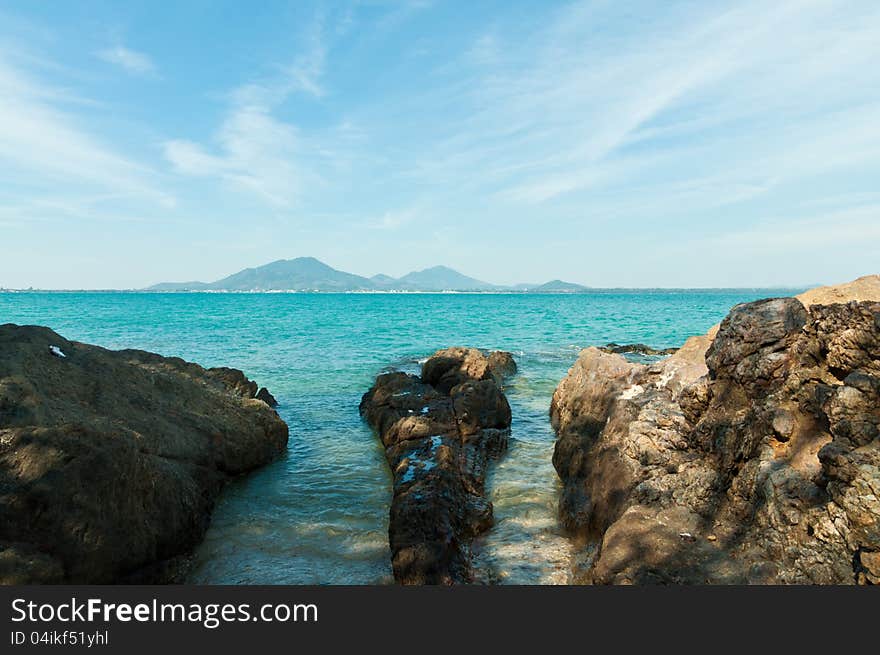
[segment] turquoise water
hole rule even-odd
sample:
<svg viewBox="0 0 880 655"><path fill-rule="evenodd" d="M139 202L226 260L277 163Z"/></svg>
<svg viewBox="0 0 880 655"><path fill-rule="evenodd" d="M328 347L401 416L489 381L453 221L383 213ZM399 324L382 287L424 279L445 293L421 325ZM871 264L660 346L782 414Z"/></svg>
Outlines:
<svg viewBox="0 0 880 655"><path fill-rule="evenodd" d="M195 555L192 583L305 584L372 584L391 580L386 529L391 480L379 445L357 415L358 402L378 372L390 366L416 371L418 361L443 346L464 345L513 351L520 369L507 390L514 417L511 447L489 478L489 490L496 509L496 527L476 544L480 579L491 583L565 583L569 572L569 544L556 525L557 480L550 461L554 439L547 417L552 391L585 346L639 341L657 347L679 346L688 336L705 332L736 303L795 291L759 290L606 291L577 295L475 294L157 294L135 293L0 293L0 322L47 325L68 338L114 348L137 348L180 357L208 366L235 366L269 389L280 402L279 413L290 424L290 448L282 459L230 485L219 502L207 537Z"/></svg>

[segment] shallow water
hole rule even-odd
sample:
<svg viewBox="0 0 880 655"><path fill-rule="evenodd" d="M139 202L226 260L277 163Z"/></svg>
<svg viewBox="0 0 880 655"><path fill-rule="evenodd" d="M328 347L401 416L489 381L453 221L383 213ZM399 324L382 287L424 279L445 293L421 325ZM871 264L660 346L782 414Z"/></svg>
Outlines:
<svg viewBox="0 0 880 655"><path fill-rule="evenodd" d="M570 546L555 522L558 482L551 461L554 437L547 418L551 394L583 346L640 341L656 347L675 346L719 321L733 304L762 297L790 294L779 290L641 291L601 291L580 295L430 294L221 294L67 293L0 293L0 321L48 325L66 337L112 348L137 348L185 358L207 366L232 365L268 388L280 402L279 412L291 427L289 449L280 460L229 485L220 499L204 543L197 549L191 583L370 584L391 581L387 535L390 476L377 440L358 416L358 401L379 371L390 366L413 370L418 360L445 346L462 345L513 351L520 371L506 389L514 415L510 448L488 479L497 525L476 544L476 563L484 582L535 584L568 582L570 574Z"/></svg>

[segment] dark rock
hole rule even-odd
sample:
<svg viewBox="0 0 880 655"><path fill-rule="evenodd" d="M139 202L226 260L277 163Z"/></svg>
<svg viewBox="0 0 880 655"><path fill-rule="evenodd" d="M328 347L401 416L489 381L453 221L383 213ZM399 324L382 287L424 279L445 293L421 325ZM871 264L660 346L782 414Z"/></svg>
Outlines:
<svg viewBox="0 0 880 655"><path fill-rule="evenodd" d="M565 527L601 544L585 581L604 583L869 583L880 542L880 333L877 322L880 303L867 301L805 307L798 299L784 297L735 306L715 334L689 340L681 350L662 362L647 367L592 348L584 351L554 394L550 417L558 436L553 462L564 484L559 510Z"/></svg>
<svg viewBox="0 0 880 655"><path fill-rule="evenodd" d="M393 372L378 376L374 385L364 396L360 405L361 415L377 432L385 448L385 454L393 475L393 495L390 513L389 535L395 579L402 584L444 584L465 583L472 580L470 541L493 524L492 506L484 494L485 479L490 461L506 449L511 419L510 407L497 381L516 369L507 353L492 353L487 356L475 349L451 348L437 353L424 363L421 376Z"/></svg>
<svg viewBox="0 0 880 655"><path fill-rule="evenodd" d="M261 387L254 397L259 400L265 403L272 408L276 408L278 405L277 401L273 395L265 387Z"/></svg>
<svg viewBox="0 0 880 655"><path fill-rule="evenodd" d="M677 350L677 348L656 349L647 345L639 343L622 345L612 342L598 349L602 352L616 354L638 354L648 356L661 356L674 354Z"/></svg>
<svg viewBox="0 0 880 655"><path fill-rule="evenodd" d="M235 369L205 369L193 363L135 350L113 351L67 340L45 327L0 325L0 583L111 583L125 580L158 581L139 572L169 570L160 564L186 553L200 541L208 525L214 501L228 475L243 473L268 462L284 449L288 436L287 426L267 405L252 398L257 386ZM49 345L57 346L66 357L52 356Z"/></svg>
<svg viewBox="0 0 880 655"><path fill-rule="evenodd" d="M454 387L450 391L453 412L459 433L464 436L474 435L485 429L505 429L511 426L511 411L505 396L493 380L480 380L478 381L465 381Z"/></svg>
<svg viewBox="0 0 880 655"><path fill-rule="evenodd" d="M254 398L257 393L258 386L255 382L250 380L239 370L226 367L219 367L217 368L208 369L208 374L222 382L226 388L244 398Z"/></svg>

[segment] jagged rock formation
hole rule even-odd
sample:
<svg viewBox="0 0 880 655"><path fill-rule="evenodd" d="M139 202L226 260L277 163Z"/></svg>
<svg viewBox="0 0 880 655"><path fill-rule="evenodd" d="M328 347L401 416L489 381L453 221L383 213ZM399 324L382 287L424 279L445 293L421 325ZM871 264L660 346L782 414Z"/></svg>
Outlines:
<svg viewBox="0 0 880 655"><path fill-rule="evenodd" d="M736 306L714 333L691 339L672 357L647 367L592 348L584 351L554 394L550 416L558 437L553 463L565 484L559 510L566 527L600 542L598 553L582 581L600 583L872 583L880 582L880 439L880 291L871 299L873 276L845 289L824 289L794 298L771 299ZM860 300L822 306L813 301L846 300L850 291Z"/></svg>
<svg viewBox="0 0 880 655"><path fill-rule="evenodd" d="M288 426L263 402L254 398L258 386L234 368L205 369L193 363L135 350L113 351L65 339L46 327L2 325L0 329L0 583L95 583L167 581L174 558L191 550L204 536L216 496L227 478L267 463L286 447Z"/></svg>
<svg viewBox="0 0 880 655"><path fill-rule="evenodd" d="M379 433L393 477L393 496L390 513L389 538L395 579L401 584L443 584L466 583L472 580L470 540L493 525L492 506L484 494L484 484L489 462L506 448L511 420L510 407L501 389L502 378L515 373L516 365L510 353L494 352L487 356L475 349L451 348L436 353L422 365L421 377L398 372L378 376L373 387L365 394L360 405L361 416Z"/></svg>

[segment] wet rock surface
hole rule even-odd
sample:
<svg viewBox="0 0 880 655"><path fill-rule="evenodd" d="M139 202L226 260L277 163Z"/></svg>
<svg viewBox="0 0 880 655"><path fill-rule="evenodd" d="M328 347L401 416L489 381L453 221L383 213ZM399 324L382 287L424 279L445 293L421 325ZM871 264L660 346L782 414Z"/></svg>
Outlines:
<svg viewBox="0 0 880 655"><path fill-rule="evenodd" d="M827 287L813 297L771 299L735 306L714 334L693 338L671 357L652 365L635 364L592 347L584 351L554 394L550 417L558 436L553 462L564 484L559 513L568 529L600 544L597 555L581 574L581 583L877 583L880 532L880 302L865 299L821 306L810 301L847 296Z"/></svg>
<svg viewBox="0 0 880 655"><path fill-rule="evenodd" d="M0 329L0 584L67 583L163 582L173 578L177 559L187 554L204 536L216 498L227 478L263 465L284 450L288 437L288 426L264 402L255 399L258 386L238 370L228 368L206 369L186 361L135 350L113 351L68 340L45 327L2 325Z"/></svg>
<svg viewBox="0 0 880 655"><path fill-rule="evenodd" d="M487 355L476 349L450 348L436 353L423 364L420 376L394 372L378 376L373 387L365 394L360 405L361 414L380 436L393 477L393 495L390 513L389 536L395 580L403 584L451 584L472 582L470 541L491 526L493 521L492 506L485 496L485 479L490 462L506 449L511 421L510 408L501 387L502 380L517 369L509 353L494 352Z"/></svg>

